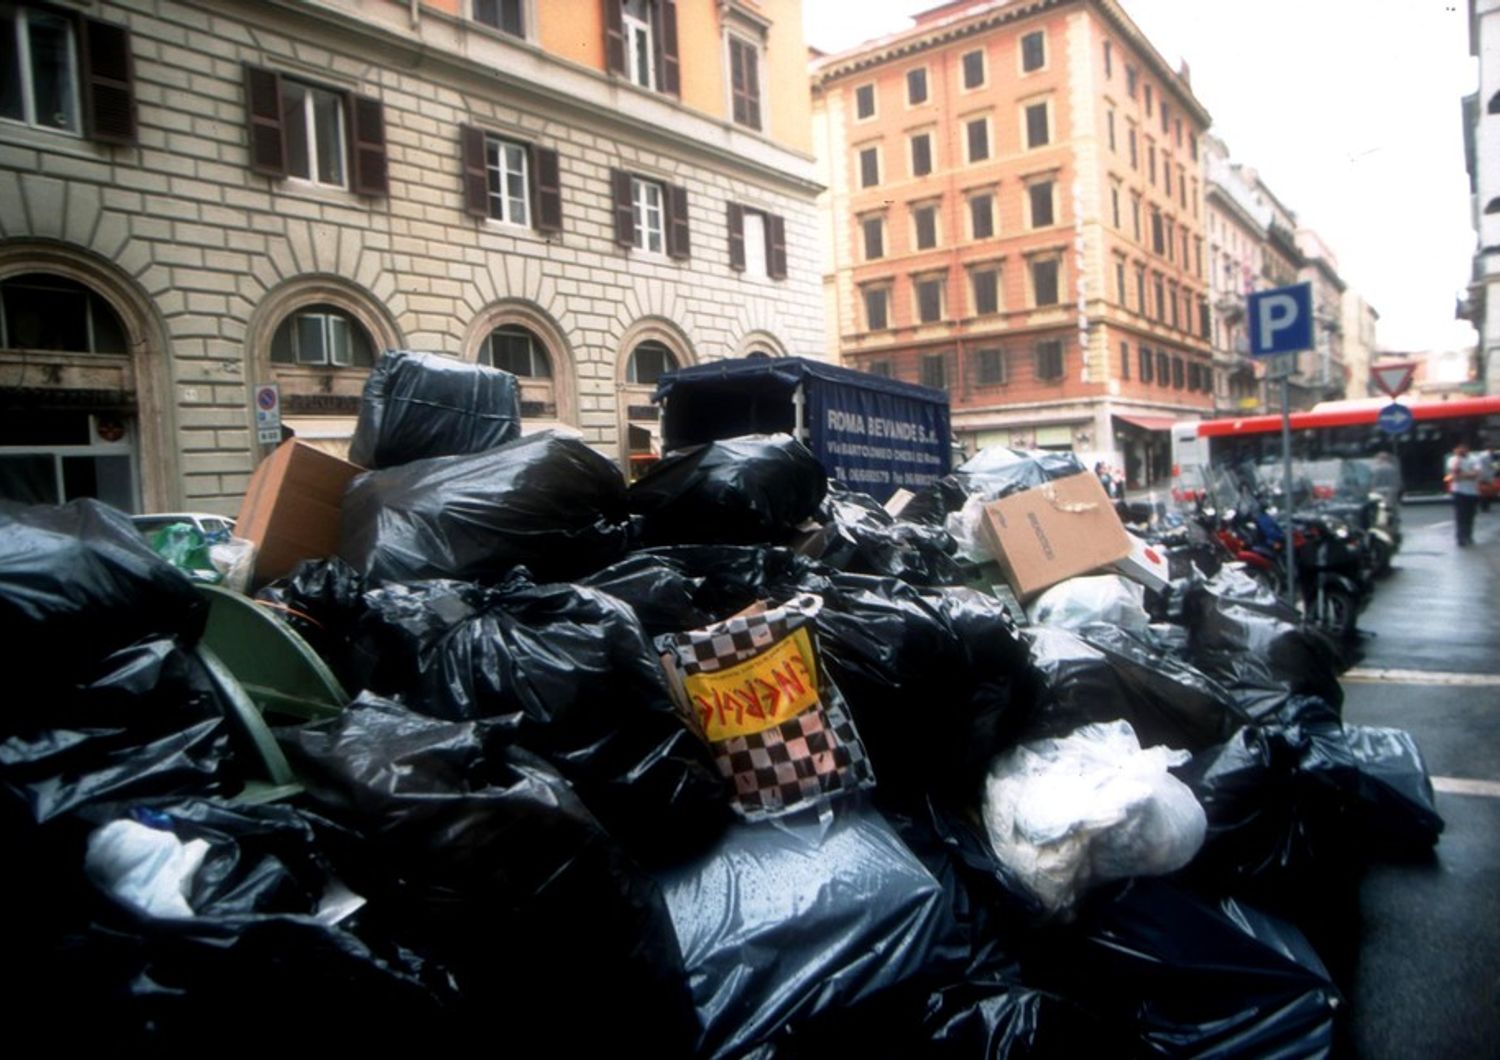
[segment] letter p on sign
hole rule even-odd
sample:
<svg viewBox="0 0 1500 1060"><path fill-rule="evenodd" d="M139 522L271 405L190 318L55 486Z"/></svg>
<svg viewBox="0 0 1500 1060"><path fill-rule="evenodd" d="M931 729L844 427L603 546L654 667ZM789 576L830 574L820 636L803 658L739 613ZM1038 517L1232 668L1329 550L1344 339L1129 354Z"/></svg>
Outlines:
<svg viewBox="0 0 1500 1060"><path fill-rule="evenodd" d="M1271 356L1313 349L1313 321L1311 283L1303 283L1251 294L1246 298L1250 335L1250 353L1254 356Z"/></svg>

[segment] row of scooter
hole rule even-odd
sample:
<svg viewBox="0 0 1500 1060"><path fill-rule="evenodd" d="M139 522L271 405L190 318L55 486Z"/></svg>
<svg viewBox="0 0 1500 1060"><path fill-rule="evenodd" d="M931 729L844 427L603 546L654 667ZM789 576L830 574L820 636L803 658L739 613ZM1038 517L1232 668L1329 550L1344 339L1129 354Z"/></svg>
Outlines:
<svg viewBox="0 0 1500 1060"><path fill-rule="evenodd" d="M1285 476L1279 466L1249 464L1200 470L1199 487L1174 493L1174 506L1164 511L1152 504L1123 506L1122 516L1131 527L1167 551L1176 563L1192 562L1211 576L1223 563L1235 562L1279 597L1299 608L1306 622L1343 641L1356 637L1358 618L1373 597L1376 581L1389 573L1402 541L1399 498L1372 481L1364 461L1346 459L1294 463L1290 496L1290 524L1295 592L1288 592L1287 535Z"/></svg>

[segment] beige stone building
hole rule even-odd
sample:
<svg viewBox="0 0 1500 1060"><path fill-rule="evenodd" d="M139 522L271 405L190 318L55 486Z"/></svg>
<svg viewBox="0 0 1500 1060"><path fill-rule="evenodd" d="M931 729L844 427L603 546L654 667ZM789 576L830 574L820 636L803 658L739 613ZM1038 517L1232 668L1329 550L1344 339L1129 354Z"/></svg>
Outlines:
<svg viewBox="0 0 1500 1060"><path fill-rule="evenodd" d="M1264 210L1257 205L1251 186L1231 160L1226 144L1210 135L1204 139L1204 158L1209 276L1214 315L1215 410L1223 414L1263 411L1263 370L1248 354L1246 296L1270 286L1265 280L1264 247L1267 236Z"/></svg>
<svg viewBox="0 0 1500 1060"><path fill-rule="evenodd" d="M254 438L253 394L275 383L286 425L335 447L349 433L368 366L384 348L426 349L520 374L527 427L563 422L624 464L649 448L655 413L648 400L656 375L674 365L745 353L825 355L800 2L782 0L62 0L0 5L0 27L15 58L0 123L0 496L43 502L97 494L127 509L234 509L263 447Z"/></svg>

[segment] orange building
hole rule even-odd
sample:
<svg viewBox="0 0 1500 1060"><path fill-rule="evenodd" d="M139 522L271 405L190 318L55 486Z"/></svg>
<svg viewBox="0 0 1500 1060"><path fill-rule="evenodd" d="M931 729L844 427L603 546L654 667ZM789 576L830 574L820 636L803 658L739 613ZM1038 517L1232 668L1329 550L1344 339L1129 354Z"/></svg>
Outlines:
<svg viewBox="0 0 1500 1060"><path fill-rule="evenodd" d="M825 302L842 360L857 368L946 388L952 397L955 440L971 451L990 444L1063 449L1125 469L1131 487L1151 485L1168 474L1167 426L1174 420L1210 414L1213 406L1200 141L1210 117L1191 92L1186 69L1174 73L1114 0L965 0L922 12L913 28L812 62L813 137L824 180Z"/></svg>

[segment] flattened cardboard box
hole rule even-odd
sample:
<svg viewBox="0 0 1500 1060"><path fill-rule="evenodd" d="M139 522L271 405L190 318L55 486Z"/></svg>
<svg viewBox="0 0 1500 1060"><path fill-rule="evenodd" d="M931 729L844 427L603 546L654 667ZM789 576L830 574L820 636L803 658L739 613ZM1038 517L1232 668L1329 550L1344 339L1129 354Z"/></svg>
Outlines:
<svg viewBox="0 0 1500 1060"><path fill-rule="evenodd" d="M1086 471L991 502L984 507L983 531L987 545L1017 597L1024 600L1069 577L1085 574L1121 560L1132 552L1130 538L1096 476Z"/></svg>
<svg viewBox="0 0 1500 1060"><path fill-rule="evenodd" d="M364 470L294 438L280 445L253 473L238 515L234 534L255 542L258 547L254 578L257 582L275 579L288 573L303 559L323 559L336 553L339 542L341 507L346 486Z"/></svg>

